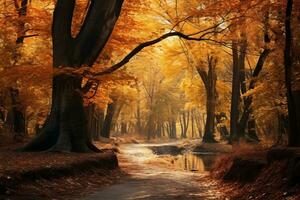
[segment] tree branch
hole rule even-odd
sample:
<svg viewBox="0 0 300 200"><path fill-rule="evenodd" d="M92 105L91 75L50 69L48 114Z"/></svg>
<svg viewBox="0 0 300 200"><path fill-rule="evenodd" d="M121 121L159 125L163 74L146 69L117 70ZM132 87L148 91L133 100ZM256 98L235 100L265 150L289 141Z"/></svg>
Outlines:
<svg viewBox="0 0 300 200"><path fill-rule="evenodd" d="M206 38L203 37L207 34L204 34L199 37L190 37L191 35L195 35L193 34L187 35L180 32L170 32L163 35L156 39L145 42L140 44L136 47L119 62L115 64L101 72L94 73L86 71L85 70L85 75L91 76L89 77L91 78L95 78L96 76L100 76L109 74L119 69L126 64L136 55L145 48L149 46L151 46L164 40L170 37L172 37L176 36L183 39L191 41L209 41L213 42L226 46L226 44L222 42L217 41L212 39Z"/></svg>

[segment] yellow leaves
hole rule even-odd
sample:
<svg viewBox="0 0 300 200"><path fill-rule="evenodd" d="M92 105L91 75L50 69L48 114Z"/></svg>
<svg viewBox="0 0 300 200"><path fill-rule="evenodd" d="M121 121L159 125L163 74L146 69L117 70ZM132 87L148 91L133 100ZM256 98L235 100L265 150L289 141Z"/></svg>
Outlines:
<svg viewBox="0 0 300 200"><path fill-rule="evenodd" d="M194 79L188 76L187 77L183 79L181 84L180 87L184 92L186 97L189 101L186 106L189 107L199 107L203 110L205 110L206 98L206 93L205 88L202 82L199 78L196 78Z"/></svg>

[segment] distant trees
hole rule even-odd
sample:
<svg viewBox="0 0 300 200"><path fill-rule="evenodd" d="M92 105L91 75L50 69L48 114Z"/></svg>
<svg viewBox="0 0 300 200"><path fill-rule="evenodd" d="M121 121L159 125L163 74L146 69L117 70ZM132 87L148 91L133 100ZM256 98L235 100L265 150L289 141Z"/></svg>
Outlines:
<svg viewBox="0 0 300 200"><path fill-rule="evenodd" d="M108 103L106 110L105 116L101 132L101 136L105 138L110 138L110 133L113 126L113 119L115 115L117 107L117 99L115 98L111 99L113 100L112 102Z"/></svg>
<svg viewBox="0 0 300 200"><path fill-rule="evenodd" d="M24 110L24 117L26 126L41 123L49 104L47 92L52 83L52 106L50 114L38 137L25 148L25 150L90 151L93 147L90 140L99 138L100 133L105 137L110 137L110 133L123 134L135 132L150 139L156 137L186 138L203 136L203 142L215 142L214 136L220 135L224 140L229 131L231 143L246 139L252 141L267 140L285 140L284 132L288 113L290 146L299 146L298 98L299 94L298 73L299 29L298 2L287 0L287 4L277 1L220 1L216 3L212 1L160 1L136 0L128 1L123 5L121 1L104 1L100 3L92 0L87 4L73 0L57 0L52 25L54 78L49 82L51 52L47 51L50 46L49 33L51 9L44 9L53 2L18 0L14 0L12 4L0 4L1 10L0 24L7 28L0 31L1 72L1 91L12 86L19 91ZM124 14L116 27L114 35L110 36L122 5ZM153 51L146 51L137 59L131 59L148 46L155 46ZM144 68L162 68L152 75ZM116 98L111 98L115 90L124 89L124 86L130 86L123 92L117 92ZM278 124L277 131L266 131L272 124ZM153 8L162 15L157 16L152 12L146 13ZM282 5L286 6L284 17L282 14ZM137 70L136 65L141 65L143 69ZM127 55L117 63L122 54ZM285 83L287 90L287 101L285 95ZM153 35L162 35L150 40ZM41 114L32 107L42 110ZM154 34L152 30L161 30ZM109 37L110 41L104 50ZM153 23L153 19L161 18ZM39 100L33 101L36 96Z"/></svg>

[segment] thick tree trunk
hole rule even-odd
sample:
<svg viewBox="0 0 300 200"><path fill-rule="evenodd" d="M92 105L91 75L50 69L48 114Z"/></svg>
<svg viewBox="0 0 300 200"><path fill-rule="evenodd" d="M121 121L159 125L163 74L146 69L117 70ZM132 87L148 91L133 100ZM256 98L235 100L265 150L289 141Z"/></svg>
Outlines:
<svg viewBox="0 0 300 200"><path fill-rule="evenodd" d="M82 78L70 75L63 74L54 76L53 80L52 103L51 112L38 136L23 149L26 151L60 151L71 152L69 151L78 152L89 152L95 149L88 138L86 120L83 104L83 98L80 92L81 86L81 79Z"/></svg>
<svg viewBox="0 0 300 200"><path fill-rule="evenodd" d="M216 141L214 138L215 120L215 101L214 97L211 96L212 94L208 95L207 96L206 107L207 113L206 117L205 132L203 138L203 142L209 143L216 142ZM209 93L211 93L210 91Z"/></svg>
<svg viewBox="0 0 300 200"><path fill-rule="evenodd" d="M75 0L57 0L53 16L52 32L53 52L53 67L56 68L68 67L75 68L83 66L92 66L96 60L99 54L105 45L112 31L121 11L123 0L91 0L87 15L79 32L75 38L72 37L71 30L74 9L75 7ZM39 135L31 142L22 149L26 151L63 151L88 152L92 150L97 151L88 138L87 131L87 123L84 111L83 102L83 97L81 85L82 81L81 77L65 74L61 74L53 76L52 106L50 114L43 127Z"/></svg>
<svg viewBox="0 0 300 200"><path fill-rule="evenodd" d="M215 125L215 109L217 101L217 97L216 84L217 78L215 68L217 64L217 59L212 56L208 56L207 60L209 69L207 74L204 70L198 69L198 72L205 86L206 90L206 119L205 130L203 138L203 142L208 143L213 143L217 142L214 137Z"/></svg>
<svg viewBox="0 0 300 200"><path fill-rule="evenodd" d="M88 105L88 106L84 108L87 122L87 131L88 137L90 140L93 136L94 131L95 133L94 120L95 104L92 104Z"/></svg>
<svg viewBox="0 0 300 200"><path fill-rule="evenodd" d="M285 25L286 37L286 41L284 53L285 75L285 79L287 91L288 111L288 121L289 125L288 134L288 142L289 146L294 147L300 147L300 93L299 88L293 89L293 78L294 68L299 60L293 63L293 49L292 51L293 46L292 27L291 27L293 4L293 0L287 0L286 14ZM295 54L296 57L296 51Z"/></svg>

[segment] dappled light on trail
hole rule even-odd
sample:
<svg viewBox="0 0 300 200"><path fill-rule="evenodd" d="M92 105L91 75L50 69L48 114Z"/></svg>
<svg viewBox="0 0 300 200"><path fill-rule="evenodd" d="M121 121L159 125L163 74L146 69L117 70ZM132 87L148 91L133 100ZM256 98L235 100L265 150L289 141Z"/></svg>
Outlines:
<svg viewBox="0 0 300 200"><path fill-rule="evenodd" d="M131 176L119 184L107 187L99 191L84 200L96 200L97 198L118 200L125 199L151 199L155 200L162 199L201 199L205 200L214 199L221 199L219 194L215 188L215 185L206 178L207 173L205 167L206 162L196 155L188 152L176 155L156 155L150 147L160 147L164 149L170 147L169 145L174 145L171 143L164 144L125 144L120 146L119 160L121 168Z"/></svg>

